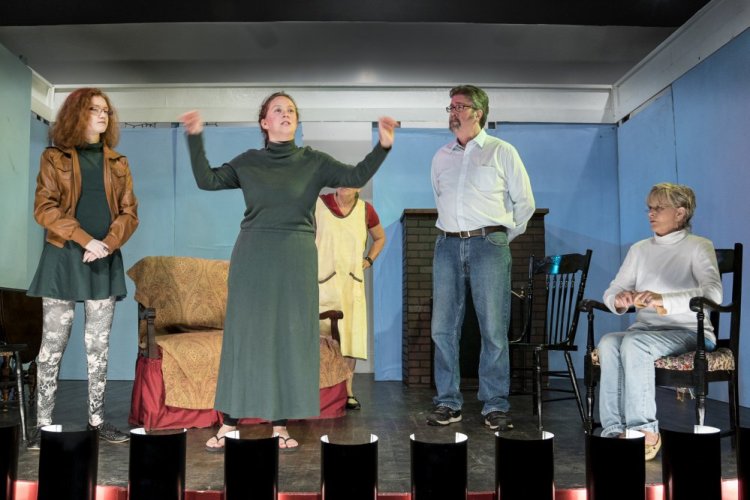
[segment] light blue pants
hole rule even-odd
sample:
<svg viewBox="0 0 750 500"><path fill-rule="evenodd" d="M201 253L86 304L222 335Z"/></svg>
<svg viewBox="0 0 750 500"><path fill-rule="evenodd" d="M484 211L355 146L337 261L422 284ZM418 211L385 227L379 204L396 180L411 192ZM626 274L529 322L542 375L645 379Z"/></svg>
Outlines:
<svg viewBox="0 0 750 500"><path fill-rule="evenodd" d="M464 316L467 289L471 292L481 334L481 348L479 364L479 400L485 402L481 414L485 415L493 411L508 411L510 407L508 400L509 386L509 358L507 333L510 313L510 296L511 258L507 235L503 232L496 232L488 235L463 239L441 235L436 240L433 264L433 291L432 338L435 344L434 371L437 394L433 404L446 406L454 410L462 409L463 400L460 388L459 344Z"/></svg>
<svg viewBox="0 0 750 500"><path fill-rule="evenodd" d="M662 330L656 331L631 330L624 332L610 333L604 336L599 343L598 348L601 370L599 401L599 409L603 436L617 435L628 429L658 433L658 422L656 418L655 385L655 374L654 361L662 356L682 354L696 349L696 333L690 330Z"/></svg>

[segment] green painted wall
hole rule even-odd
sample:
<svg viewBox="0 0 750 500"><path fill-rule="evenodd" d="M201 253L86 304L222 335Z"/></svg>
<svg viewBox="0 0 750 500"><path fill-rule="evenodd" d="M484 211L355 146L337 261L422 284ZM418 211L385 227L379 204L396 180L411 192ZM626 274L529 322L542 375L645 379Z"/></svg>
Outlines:
<svg viewBox="0 0 750 500"><path fill-rule="evenodd" d="M31 71L4 47L0 44L0 287L27 288L31 278L28 274L29 260L38 260L39 254L30 255L29 241L33 220L31 213L32 200L30 198L30 147Z"/></svg>

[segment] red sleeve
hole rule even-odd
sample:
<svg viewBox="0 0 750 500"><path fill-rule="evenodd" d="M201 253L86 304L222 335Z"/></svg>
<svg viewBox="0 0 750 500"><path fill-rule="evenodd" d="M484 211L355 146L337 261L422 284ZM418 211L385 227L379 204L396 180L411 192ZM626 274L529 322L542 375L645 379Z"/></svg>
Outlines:
<svg viewBox="0 0 750 500"><path fill-rule="evenodd" d="M375 210L373 206L369 203L365 201L366 215L366 220L367 228L369 229L376 226L380 224L380 221L378 215Z"/></svg>
<svg viewBox="0 0 750 500"><path fill-rule="evenodd" d="M343 216L335 199L335 193L329 193L320 195L321 199L328 209L335 215L341 217Z"/></svg>

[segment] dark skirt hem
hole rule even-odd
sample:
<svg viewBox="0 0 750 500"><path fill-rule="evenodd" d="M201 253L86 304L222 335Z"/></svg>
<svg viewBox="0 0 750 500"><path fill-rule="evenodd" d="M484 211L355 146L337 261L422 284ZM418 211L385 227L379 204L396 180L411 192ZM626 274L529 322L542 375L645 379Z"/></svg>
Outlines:
<svg viewBox="0 0 750 500"><path fill-rule="evenodd" d="M27 292L29 297L44 297L71 301L102 300L114 296L118 301L127 296L122 257L119 249L107 257L88 263L82 262L84 251L79 245L68 240L63 247L59 248L47 242L44 246L36 272Z"/></svg>

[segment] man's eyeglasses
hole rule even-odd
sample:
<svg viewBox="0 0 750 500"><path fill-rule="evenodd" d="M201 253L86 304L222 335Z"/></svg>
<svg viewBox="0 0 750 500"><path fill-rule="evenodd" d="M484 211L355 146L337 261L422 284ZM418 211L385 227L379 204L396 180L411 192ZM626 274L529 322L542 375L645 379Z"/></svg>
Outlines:
<svg viewBox="0 0 750 500"><path fill-rule="evenodd" d="M111 116L115 113L113 111L107 108L102 108L95 106L89 108L90 113L96 116L100 116L103 113L107 115L107 116Z"/></svg>
<svg viewBox="0 0 750 500"><path fill-rule="evenodd" d="M448 113L455 112L459 112L459 113L466 109L476 109L474 106L466 104L459 104L455 105L451 105L445 108Z"/></svg>

